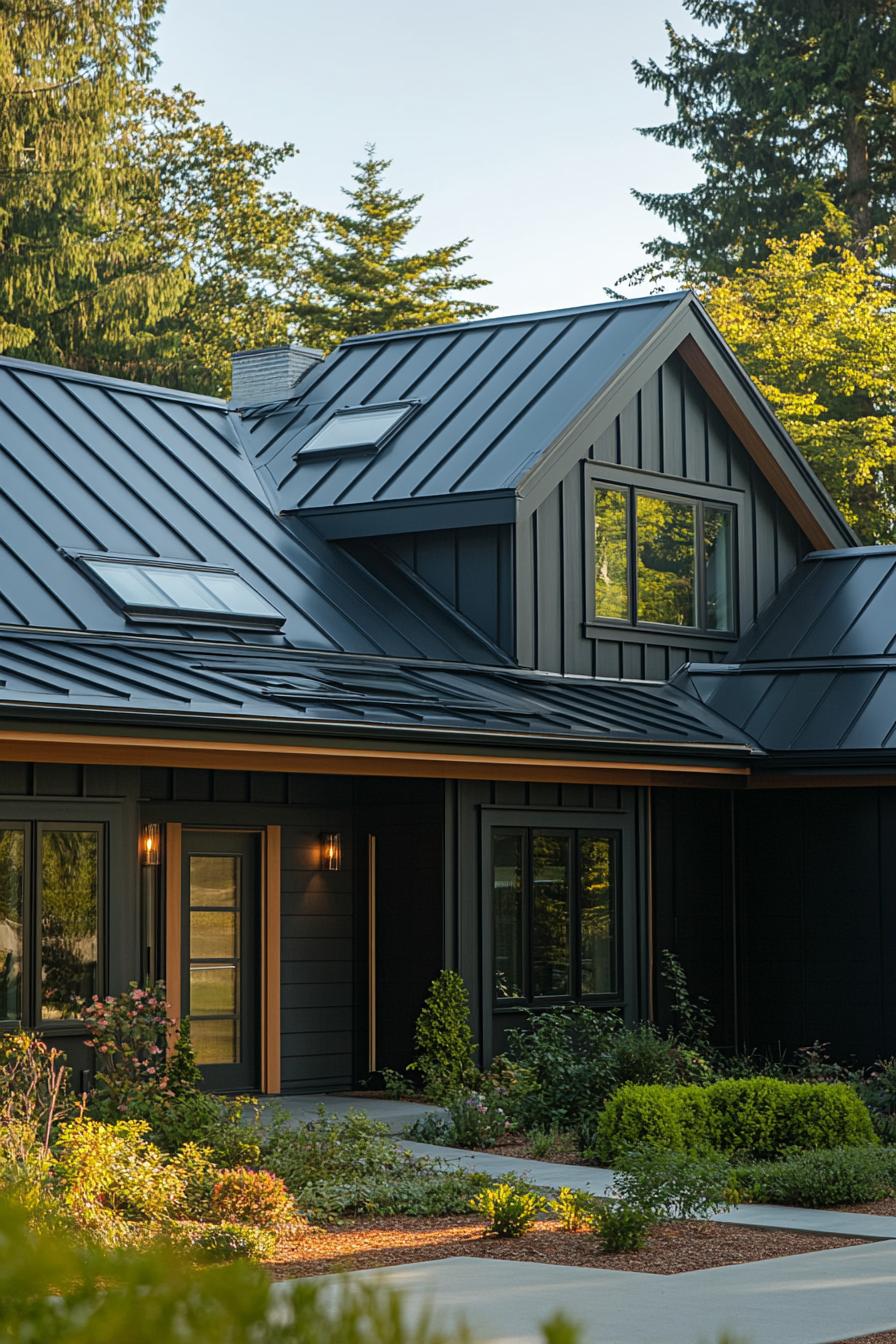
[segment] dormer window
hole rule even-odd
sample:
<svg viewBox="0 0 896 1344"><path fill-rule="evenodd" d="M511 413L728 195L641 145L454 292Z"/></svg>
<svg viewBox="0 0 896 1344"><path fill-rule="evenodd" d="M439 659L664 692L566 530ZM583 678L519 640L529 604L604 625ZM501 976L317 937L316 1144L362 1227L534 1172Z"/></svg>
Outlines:
<svg viewBox="0 0 896 1344"><path fill-rule="evenodd" d="M724 504L632 487L594 485L594 617L599 621L624 622L635 625L675 627L717 634L735 633L734 588L734 508Z"/></svg>
<svg viewBox="0 0 896 1344"><path fill-rule="evenodd" d="M230 568L169 561L81 555L78 561L132 621L159 621L210 624L232 628L251 628L280 630L286 618L242 577Z"/></svg>
<svg viewBox="0 0 896 1344"><path fill-rule="evenodd" d="M416 408L416 403L403 402L342 408L333 413L320 429L297 450L296 458L317 455L338 455L345 453L378 451Z"/></svg>

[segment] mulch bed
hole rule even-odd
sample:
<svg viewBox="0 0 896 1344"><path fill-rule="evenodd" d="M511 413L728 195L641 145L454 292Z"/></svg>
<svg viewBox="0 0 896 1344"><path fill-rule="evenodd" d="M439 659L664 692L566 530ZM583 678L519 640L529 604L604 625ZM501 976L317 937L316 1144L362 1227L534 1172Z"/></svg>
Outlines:
<svg viewBox="0 0 896 1344"><path fill-rule="evenodd" d="M268 1266L273 1278L281 1279L439 1259L454 1256L468 1256L664 1274L672 1274L859 1244L862 1239L723 1224L687 1222L655 1228L642 1252L604 1254L597 1239L587 1232L566 1233L556 1219L542 1218L530 1232L515 1240L483 1237L484 1222L475 1214L433 1218L399 1217L360 1220L330 1228L298 1226L283 1236Z"/></svg>
<svg viewBox="0 0 896 1344"><path fill-rule="evenodd" d="M890 1197L867 1203L838 1206L838 1211L842 1211L887 1216L896 1216L896 1197Z"/></svg>
<svg viewBox="0 0 896 1344"><path fill-rule="evenodd" d="M849 1340L839 1341L839 1344L896 1344L896 1330L892 1330L884 1332L853 1338Z"/></svg>
<svg viewBox="0 0 896 1344"><path fill-rule="evenodd" d="M578 1149L572 1136L560 1136L546 1153L540 1153L538 1158L533 1151L529 1138L523 1134L511 1134L486 1151L492 1153L519 1159L534 1160L583 1166L594 1165L583 1157Z"/></svg>

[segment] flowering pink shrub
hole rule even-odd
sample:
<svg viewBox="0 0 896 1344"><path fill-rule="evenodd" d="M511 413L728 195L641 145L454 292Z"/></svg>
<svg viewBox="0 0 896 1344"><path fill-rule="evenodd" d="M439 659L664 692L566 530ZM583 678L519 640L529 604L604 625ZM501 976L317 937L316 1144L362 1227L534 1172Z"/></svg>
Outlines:
<svg viewBox="0 0 896 1344"><path fill-rule="evenodd" d="M168 1038L174 1024L168 1013L163 981L144 988L131 981L129 989L116 997L110 995L103 999L95 995L84 1005L82 1015L90 1031L87 1043L96 1050L98 1068L97 1084L101 1092L102 1107L118 1114L132 1113L144 1103L149 1104L173 1096L167 1069Z"/></svg>

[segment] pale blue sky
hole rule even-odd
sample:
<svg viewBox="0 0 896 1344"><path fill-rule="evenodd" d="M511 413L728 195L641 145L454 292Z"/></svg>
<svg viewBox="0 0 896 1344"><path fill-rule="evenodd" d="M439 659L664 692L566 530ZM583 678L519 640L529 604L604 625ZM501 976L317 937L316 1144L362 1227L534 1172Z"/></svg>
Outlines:
<svg viewBox="0 0 896 1344"><path fill-rule="evenodd" d="M301 152L280 180L310 205L333 207L366 141L375 141L380 154L393 159L392 182L406 191L424 192L419 246L471 236L474 268L495 283L483 293L506 314L598 301L619 276L644 258L639 244L661 227L628 193L631 186L660 190L687 187L697 176L689 155L657 145L633 129L665 118L662 100L637 85L629 61L666 52L663 18L691 30L678 0L459 0L440 6L425 0L320 0L170 0L160 30L161 84L181 83L205 98L209 117L225 121L239 137L296 142Z"/></svg>

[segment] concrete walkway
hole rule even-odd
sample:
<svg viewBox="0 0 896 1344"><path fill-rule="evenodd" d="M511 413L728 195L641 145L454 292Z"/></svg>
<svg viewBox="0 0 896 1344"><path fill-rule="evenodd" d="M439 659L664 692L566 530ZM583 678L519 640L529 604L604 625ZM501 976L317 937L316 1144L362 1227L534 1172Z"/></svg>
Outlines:
<svg viewBox="0 0 896 1344"><path fill-rule="evenodd" d="M896 1327L896 1244L885 1242L670 1276L461 1257L378 1270L356 1271L351 1278L379 1282L402 1293L409 1319L429 1307L435 1325L447 1331L465 1320L478 1344L534 1344L541 1341L540 1323L559 1312L581 1325L583 1344L714 1344L725 1330L747 1344L832 1344ZM324 1291L339 1291L331 1278Z"/></svg>
<svg viewBox="0 0 896 1344"><path fill-rule="evenodd" d="M518 1176L541 1188L554 1190L567 1186L601 1196L607 1194L613 1182L613 1171L604 1168L548 1162L407 1141L403 1145L416 1156L432 1158L469 1170L482 1172L498 1181L510 1175ZM716 1221L782 1229L856 1236L868 1239L896 1239L896 1216L874 1215L770 1205L742 1204L714 1217ZM388 1125L391 1133L401 1136L405 1127L421 1115L442 1113L440 1108L431 1105L332 1095L281 1098L279 1103L295 1118L302 1121L316 1119L321 1104L328 1113L342 1115L351 1109L357 1109Z"/></svg>

